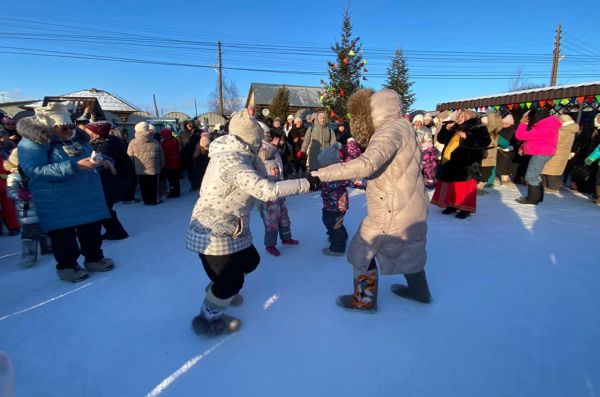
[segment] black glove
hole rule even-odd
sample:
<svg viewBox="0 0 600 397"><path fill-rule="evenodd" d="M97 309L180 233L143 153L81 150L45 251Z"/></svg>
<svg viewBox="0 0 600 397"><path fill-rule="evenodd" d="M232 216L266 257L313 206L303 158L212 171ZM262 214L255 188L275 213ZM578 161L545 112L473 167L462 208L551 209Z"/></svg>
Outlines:
<svg viewBox="0 0 600 397"><path fill-rule="evenodd" d="M310 184L310 191L313 192L319 190L320 190L320 184L321 182L319 178L308 174L306 177L307 180Z"/></svg>

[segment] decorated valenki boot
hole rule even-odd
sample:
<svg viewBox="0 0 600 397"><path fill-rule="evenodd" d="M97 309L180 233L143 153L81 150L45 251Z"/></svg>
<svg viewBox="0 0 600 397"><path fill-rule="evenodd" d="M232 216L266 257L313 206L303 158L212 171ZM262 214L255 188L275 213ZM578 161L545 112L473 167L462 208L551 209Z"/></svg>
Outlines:
<svg viewBox="0 0 600 397"><path fill-rule="evenodd" d="M212 289L209 289L203 302L200 314L195 317L192 321L192 331L198 335L203 335L207 334L213 336L229 334L237 331L241 325L241 321L229 315L223 314L232 301L233 297L226 299L220 299L213 294Z"/></svg>
<svg viewBox="0 0 600 397"><path fill-rule="evenodd" d="M377 309L378 281L378 270L373 260L365 273L354 268L354 291L353 295L346 295L338 296L336 301L338 305L347 310L368 313L376 313Z"/></svg>
<svg viewBox="0 0 600 397"><path fill-rule="evenodd" d="M425 272L424 270L417 273L409 274L404 275L408 285L396 284L392 284L391 291L395 294L401 297L414 300L423 303L431 303L431 296Z"/></svg>

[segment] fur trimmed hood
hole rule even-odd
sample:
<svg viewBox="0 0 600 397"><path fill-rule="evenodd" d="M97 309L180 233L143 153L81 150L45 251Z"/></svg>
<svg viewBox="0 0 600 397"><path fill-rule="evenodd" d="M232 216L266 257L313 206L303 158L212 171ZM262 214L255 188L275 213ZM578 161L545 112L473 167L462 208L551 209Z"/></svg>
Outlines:
<svg viewBox="0 0 600 397"><path fill-rule="evenodd" d="M348 110L350 114L350 126L353 136L361 147L366 147L376 129L388 122L402 118L402 105L399 95L394 91L389 89L385 89L375 92L370 89L361 89L352 95L348 103Z"/></svg>
<svg viewBox="0 0 600 397"><path fill-rule="evenodd" d="M371 104L370 99L374 92L372 89L361 89L351 96L348 103L348 110L350 114L350 127L353 136L359 145L361 147L365 148L368 144L375 130L375 129L371 115Z"/></svg>
<svg viewBox="0 0 600 397"><path fill-rule="evenodd" d="M34 142L41 144L48 144L50 140L50 133L47 129L47 127L37 120L36 117L25 117L17 122L16 128L18 133L21 137L26 138Z"/></svg>

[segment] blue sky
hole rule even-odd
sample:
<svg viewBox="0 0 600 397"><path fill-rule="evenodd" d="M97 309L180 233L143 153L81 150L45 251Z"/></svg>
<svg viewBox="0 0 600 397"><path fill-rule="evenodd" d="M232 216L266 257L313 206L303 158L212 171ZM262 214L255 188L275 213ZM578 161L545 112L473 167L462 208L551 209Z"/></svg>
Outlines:
<svg viewBox="0 0 600 397"><path fill-rule="evenodd" d="M246 97L251 82L315 85L327 77L327 62L335 56L326 50L339 37L344 7L349 4L354 33L361 37L369 71L365 85L379 90L386 79L374 76L384 73L395 48L401 47L406 51L417 100L414 109L432 109L440 102L508 91L511 78L520 67L531 83L548 83L556 25L561 22L564 34L558 82L564 84L600 80L600 43L595 39L600 20L596 7L575 1L565 8L564 2L552 0L524 5L523 1L473 2L338 1L334 0L293 2L275 1L248 1L206 2L177 0L136 2L109 0L86 5L71 2L32 0L3 6L0 28L0 99L35 99L94 87L115 93L145 110L153 111L152 94L156 95L161 112L180 111L193 115L195 97L199 113L207 110L207 98L216 85L216 73L211 68L172 66L24 55L15 52L56 54L74 56L86 55L209 66L217 63L216 40L224 42L224 67L319 72L323 75L302 75L226 70L225 77L235 83L242 97ZM274 46L283 50L275 54L267 51Z"/></svg>

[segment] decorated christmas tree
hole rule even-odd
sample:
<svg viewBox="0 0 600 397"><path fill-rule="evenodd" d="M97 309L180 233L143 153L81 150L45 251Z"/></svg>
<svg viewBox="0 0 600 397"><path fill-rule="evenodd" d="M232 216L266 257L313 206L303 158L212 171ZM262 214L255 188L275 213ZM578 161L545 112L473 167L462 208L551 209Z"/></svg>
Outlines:
<svg viewBox="0 0 600 397"><path fill-rule="evenodd" d="M341 37L340 42L336 41L335 45L331 47L336 56L335 62L328 62L328 66L329 82L321 81L323 89L321 93L321 100L323 104L328 110L330 118L339 117L346 117L347 113L347 102L349 97L357 90L361 87L361 82L367 78L362 74L367 72L366 63L362 56L360 38L358 37L352 38L352 26L348 9L346 9L344 15Z"/></svg>
<svg viewBox="0 0 600 397"><path fill-rule="evenodd" d="M415 101L415 95L411 89L413 82L409 82L409 71L403 53L401 49L397 49L391 64L387 70L387 80L384 86L397 92L400 96L403 106L404 113L409 113L412 105Z"/></svg>
<svg viewBox="0 0 600 397"><path fill-rule="evenodd" d="M273 99L271 104L269 107L269 113L272 118L278 117L284 120L286 118L289 105L289 89L285 86L283 86L278 89L276 94Z"/></svg>

